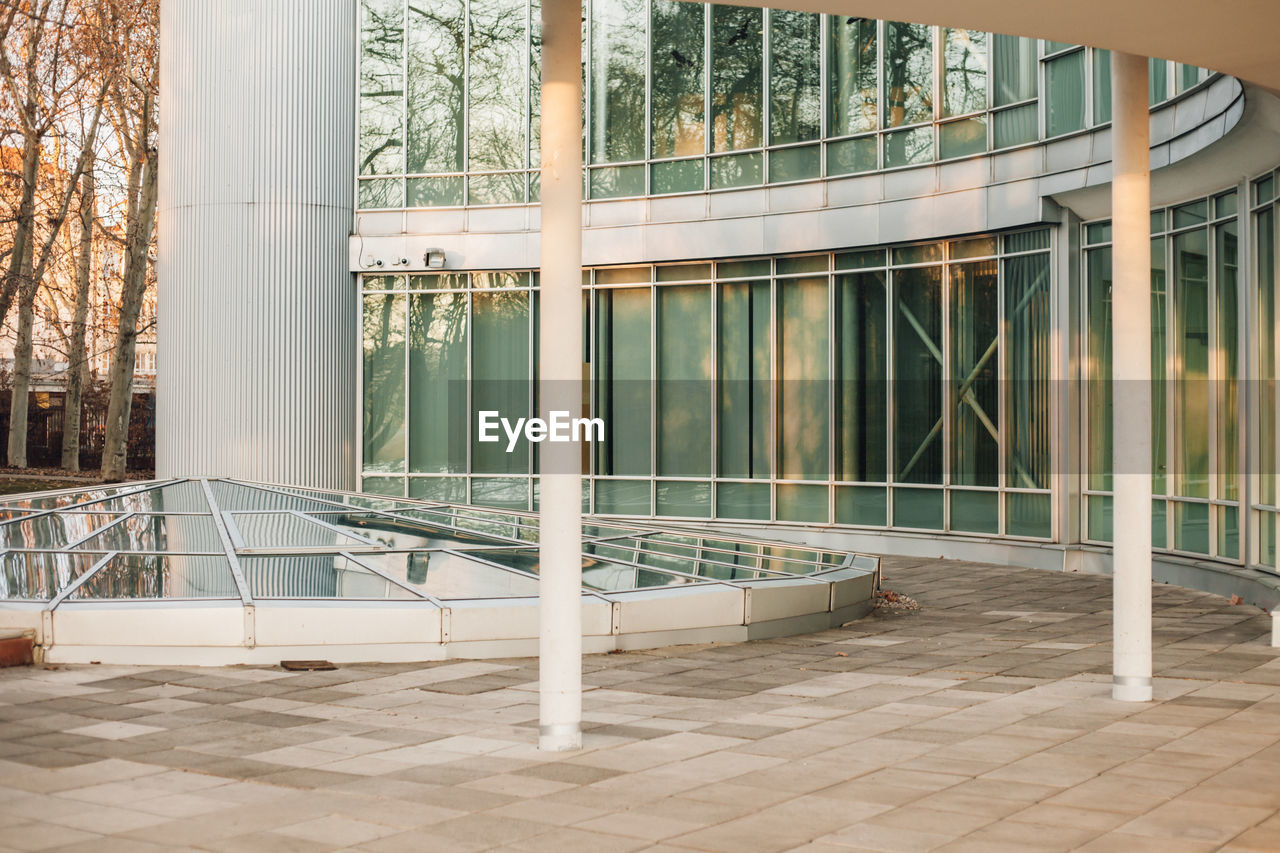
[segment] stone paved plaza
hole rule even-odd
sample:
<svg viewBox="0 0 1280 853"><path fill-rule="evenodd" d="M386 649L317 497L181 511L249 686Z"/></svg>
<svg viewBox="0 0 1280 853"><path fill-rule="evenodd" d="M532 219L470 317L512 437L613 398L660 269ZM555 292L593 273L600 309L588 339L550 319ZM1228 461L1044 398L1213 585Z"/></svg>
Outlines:
<svg viewBox="0 0 1280 853"><path fill-rule="evenodd" d="M536 662L529 660L345 666L334 672L288 673L276 668L191 669L60 667L0 671L0 850L417 851L525 850L808 851L1137 851L1280 850L1280 651L1268 647L1269 618L1256 609L1176 587L1155 588L1156 702L1129 706L1109 699L1109 579L952 562L886 559L885 586L919 599L920 611L882 613L817 635L732 646L692 646L592 657L586 661L586 749L558 757L536 751Z"/></svg>

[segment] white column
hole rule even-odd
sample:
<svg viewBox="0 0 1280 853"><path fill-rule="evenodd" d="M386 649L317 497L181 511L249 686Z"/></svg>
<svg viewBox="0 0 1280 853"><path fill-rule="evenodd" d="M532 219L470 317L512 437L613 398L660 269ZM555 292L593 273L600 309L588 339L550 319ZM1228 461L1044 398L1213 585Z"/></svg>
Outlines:
<svg viewBox="0 0 1280 853"><path fill-rule="evenodd" d="M353 487L359 314L346 245L352 228L357 49L355 0L162 0L161 22L159 147L157 472L159 476L223 476L327 488Z"/></svg>
<svg viewBox="0 0 1280 853"><path fill-rule="evenodd" d="M1151 360L1150 165L1148 86L1148 58L1113 52L1113 182L1112 186L1113 242L1113 430L1114 513L1113 698L1123 701L1144 702L1152 699L1151 537L1152 533L1152 425Z"/></svg>
<svg viewBox="0 0 1280 853"><path fill-rule="evenodd" d="M544 419L550 411L568 411L577 416L581 405L582 362L581 219L582 213L581 0L543 0L542 11L540 391L540 406ZM540 543L540 748L556 752L581 748L581 463L577 444L544 442L541 446Z"/></svg>

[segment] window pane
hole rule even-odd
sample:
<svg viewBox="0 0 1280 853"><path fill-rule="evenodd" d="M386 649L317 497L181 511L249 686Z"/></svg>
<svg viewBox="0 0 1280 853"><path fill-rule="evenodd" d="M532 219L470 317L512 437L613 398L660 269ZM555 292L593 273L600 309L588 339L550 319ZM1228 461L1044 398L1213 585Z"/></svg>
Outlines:
<svg viewBox="0 0 1280 853"><path fill-rule="evenodd" d="M1084 51L1080 50L1045 63L1048 101L1045 108L1047 135L1051 137L1080 130L1085 126L1085 80Z"/></svg>
<svg viewBox="0 0 1280 853"><path fill-rule="evenodd" d="M1005 261L1006 341L1008 428L1007 485L1019 488L1050 488L1051 442L1051 426L1050 338L1052 301L1050 295L1051 262L1048 253L1012 258Z"/></svg>
<svg viewBox="0 0 1280 853"><path fill-rule="evenodd" d="M824 486L789 484L778 484L777 489L777 520L816 523L825 523L829 522L828 487Z"/></svg>
<svg viewBox="0 0 1280 853"><path fill-rule="evenodd" d="M1099 125L1112 121L1112 111L1111 54L1108 50L1093 49L1093 125Z"/></svg>
<svg viewBox="0 0 1280 853"><path fill-rule="evenodd" d="M463 160L465 124L463 116L464 78L459 72L464 63L464 4L459 0L429 0L429 2L408 4L407 66L408 70L408 136L407 167L408 173L459 172L464 170Z"/></svg>
<svg viewBox="0 0 1280 853"><path fill-rule="evenodd" d="M1038 138L1038 107L1035 103L999 112L993 115L993 146L997 149L1033 142Z"/></svg>
<svg viewBox="0 0 1280 853"><path fill-rule="evenodd" d="M826 480L828 476L829 419L828 386L829 371L828 300L828 279L824 277L788 280L779 283L779 381L780 475L781 479Z"/></svg>
<svg viewBox="0 0 1280 853"><path fill-rule="evenodd" d="M503 0L470 0L469 31L469 168L473 170L525 169L526 53L526 9L524 4L513 5ZM523 176L519 197L509 200L523 200Z"/></svg>
<svg viewBox="0 0 1280 853"><path fill-rule="evenodd" d="M878 125L877 114L877 21L869 19L834 15L829 17L831 29L830 38L830 98L829 133L834 136L848 135L876 129Z"/></svg>
<svg viewBox="0 0 1280 853"><path fill-rule="evenodd" d="M1238 257L1238 225L1233 219L1216 228L1216 302L1218 341L1216 362L1217 416L1217 481L1213 495L1220 499L1239 500L1238 475L1239 417L1240 405L1238 383L1239 374Z"/></svg>
<svg viewBox="0 0 1280 853"><path fill-rule="evenodd" d="M528 292L479 292L473 295L472 400L474 424L480 411L497 411L499 416L512 420L530 417L530 309ZM472 471L478 473L528 473L528 444L522 434L511 453L507 452L508 442L504 436L497 442L479 442L478 429L472 441Z"/></svg>
<svg viewBox="0 0 1280 853"><path fill-rule="evenodd" d="M992 63L994 75L994 105L999 106L1015 103L1035 97L1038 89L1037 78L1038 69L1037 42L1033 39L997 34L992 38Z"/></svg>
<svg viewBox="0 0 1280 853"><path fill-rule="evenodd" d="M1273 208L1257 213L1258 338L1259 344L1258 392L1259 430L1258 434L1260 487L1259 503L1275 506L1277 501L1277 464L1276 451L1277 437L1276 336L1272 330L1277 329L1276 265L1275 213Z"/></svg>
<svg viewBox="0 0 1280 853"><path fill-rule="evenodd" d="M952 483L962 485L995 486L999 485L998 292L997 261L987 261L951 266L951 370L953 393L951 456Z"/></svg>
<svg viewBox="0 0 1280 853"><path fill-rule="evenodd" d="M783 144L819 138L821 130L821 89L820 56L821 16L817 14L772 9L770 13L770 58L769 81L770 103L770 144Z"/></svg>
<svg viewBox="0 0 1280 853"><path fill-rule="evenodd" d="M769 520L771 511L770 500L770 486L766 484L756 484L723 482L716 485L716 516L722 518L756 519Z"/></svg>
<svg viewBox="0 0 1280 853"><path fill-rule="evenodd" d="M409 439L410 471L414 473L465 473L467 432L467 296L462 293L414 294L410 299L409 405L410 430Z"/></svg>
<svg viewBox="0 0 1280 853"><path fill-rule="evenodd" d="M711 472L712 445L711 418L712 394L711 343L711 289L709 285L663 286L657 289L658 393L658 475L663 476L709 476ZM663 498L659 491L660 512Z"/></svg>
<svg viewBox="0 0 1280 853"><path fill-rule="evenodd" d="M1154 58L1149 58L1149 100L1152 105L1168 99L1168 61Z"/></svg>
<svg viewBox="0 0 1280 853"><path fill-rule="evenodd" d="M688 156L704 153L704 6L670 0L653 0L652 9L652 157Z"/></svg>
<svg viewBox="0 0 1280 853"><path fill-rule="evenodd" d="M771 469L771 393L770 371L771 290L769 281L756 281L720 285L719 348L719 441L717 447L719 458L718 475L731 478L769 478Z"/></svg>
<svg viewBox="0 0 1280 853"><path fill-rule="evenodd" d="M821 168L821 158L820 145L814 145L781 149L769 152L769 179L771 183L800 180L819 177Z"/></svg>
<svg viewBox="0 0 1280 853"><path fill-rule="evenodd" d="M717 152L759 147L762 143L762 54L763 14L761 9L734 6L712 5L712 63L711 102L713 134L713 151Z"/></svg>
<svg viewBox="0 0 1280 853"><path fill-rule="evenodd" d="M654 163L651 168L651 193L655 195L661 194L700 191L704 189L704 159L680 160Z"/></svg>
<svg viewBox="0 0 1280 853"><path fill-rule="evenodd" d="M942 268L936 266L894 271L894 378L893 387L895 410L894 439L895 472L898 482L942 483L942 359L941 342L942 320L941 286Z"/></svg>
<svg viewBox="0 0 1280 853"><path fill-rule="evenodd" d="M644 0L592 0L591 11L591 162L596 163L639 160L645 157L644 134L647 37Z"/></svg>
<svg viewBox="0 0 1280 853"><path fill-rule="evenodd" d="M761 152L717 157L710 160L711 167L710 184L712 189L757 185L763 183L763 156Z"/></svg>
<svg viewBox="0 0 1280 853"><path fill-rule="evenodd" d="M1209 323L1208 238L1206 230L1200 229L1177 236L1173 241L1175 272L1175 361L1179 380L1173 390L1177 432L1174 495L1195 497L1209 497ZM1207 511L1204 518L1207 529Z"/></svg>
<svg viewBox="0 0 1280 853"><path fill-rule="evenodd" d="M405 296L369 295L364 298L363 337L363 470L369 472L387 472L402 473L404 469L405 387Z"/></svg>
<svg viewBox="0 0 1280 853"><path fill-rule="evenodd" d="M885 22L885 126L895 127L927 121L933 119L933 77L932 28L924 25L894 22Z"/></svg>
<svg viewBox="0 0 1280 853"><path fill-rule="evenodd" d="M1152 270L1152 402L1153 456L1153 494L1164 495L1168 493L1168 404L1166 359L1167 347L1167 330L1166 311L1167 297L1165 251L1165 242L1163 238L1152 240L1151 266Z"/></svg>
<svg viewBox="0 0 1280 853"><path fill-rule="evenodd" d="M944 60L945 66L943 101L943 116L952 116L985 110L987 105L987 34L981 31L946 29L945 34Z"/></svg>
<svg viewBox="0 0 1280 853"><path fill-rule="evenodd" d="M402 57L404 24L402 3L398 0L362 0L361 12L360 107L360 154L359 175L401 174L403 170L404 87ZM364 204L362 196L362 207L381 207L377 204Z"/></svg>
<svg viewBox="0 0 1280 853"><path fill-rule="evenodd" d="M985 117L976 117L946 123L940 126L939 131L940 159L946 159L974 155L987 151L987 126Z"/></svg>
<svg viewBox="0 0 1280 853"><path fill-rule="evenodd" d="M865 273L839 276L836 281L837 332L838 336L836 402L837 478L843 481L885 482L887 474L887 400L886 275L882 270Z"/></svg>
<svg viewBox="0 0 1280 853"><path fill-rule="evenodd" d="M1112 380L1112 256L1110 247L1090 251L1087 255L1088 280L1087 379L1088 454L1087 489L1109 491L1112 487L1112 445L1113 427L1111 414ZM1089 539L1103 539L1099 531L1091 527Z"/></svg>
<svg viewBox="0 0 1280 853"><path fill-rule="evenodd" d="M984 491L964 490L950 492L950 528L956 531L997 534L999 530L999 513L1000 493L996 491Z"/></svg>
<svg viewBox="0 0 1280 853"><path fill-rule="evenodd" d="M885 157L884 162L885 168L889 168L926 163L933 159L933 129L932 125L914 129L884 134Z"/></svg>
<svg viewBox="0 0 1280 853"><path fill-rule="evenodd" d="M849 174L874 170L878 165L877 136L871 135L852 139L829 143L827 147L827 170L829 175Z"/></svg>
<svg viewBox="0 0 1280 853"><path fill-rule="evenodd" d="M599 474L625 476L650 476L651 410L651 289L645 287L597 291L596 382L596 416L605 420L605 441L597 446L597 470ZM644 499L647 514L648 497Z"/></svg>

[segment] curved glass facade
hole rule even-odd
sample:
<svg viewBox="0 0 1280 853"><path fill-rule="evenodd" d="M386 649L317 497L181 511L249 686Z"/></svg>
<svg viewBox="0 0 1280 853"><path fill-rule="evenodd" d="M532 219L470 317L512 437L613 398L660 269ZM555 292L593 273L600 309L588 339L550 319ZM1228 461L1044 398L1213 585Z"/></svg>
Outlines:
<svg viewBox="0 0 1280 853"><path fill-rule="evenodd" d="M1039 40L863 18L659 0L591 0L584 25L585 190L591 199L660 195L773 184L911 166L1030 144L1110 122L1110 63L1108 51ZM539 7L514 0L361 0L358 205L365 210L537 202ZM1152 59L1151 103L1180 94L1208 76L1199 68Z"/></svg>
<svg viewBox="0 0 1280 853"><path fill-rule="evenodd" d="M850 524L1051 539L1054 533L1050 478L1052 266L1048 229L943 242L784 257L599 268L586 273L592 400L583 411L604 419L606 434L590 460L591 485L585 506L594 513ZM366 491L524 509L536 505L536 447L521 443L513 452L476 440L479 411L531 411L535 375L536 275L526 272L363 277L365 396L363 470Z"/></svg>

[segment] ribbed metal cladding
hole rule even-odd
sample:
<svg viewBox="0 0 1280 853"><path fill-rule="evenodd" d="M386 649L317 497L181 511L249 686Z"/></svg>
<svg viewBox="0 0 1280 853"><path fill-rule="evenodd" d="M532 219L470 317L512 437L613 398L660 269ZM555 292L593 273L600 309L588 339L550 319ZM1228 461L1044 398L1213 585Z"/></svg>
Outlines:
<svg viewBox="0 0 1280 853"><path fill-rule="evenodd" d="M353 488L357 347L357 301L346 258L353 202L356 17L355 0L162 0L160 152L157 460L158 476L215 476L341 489Z"/></svg>

